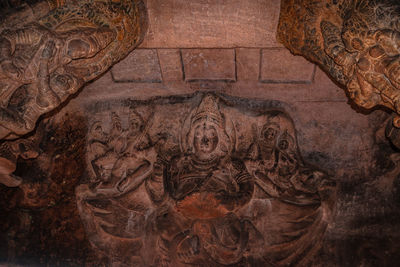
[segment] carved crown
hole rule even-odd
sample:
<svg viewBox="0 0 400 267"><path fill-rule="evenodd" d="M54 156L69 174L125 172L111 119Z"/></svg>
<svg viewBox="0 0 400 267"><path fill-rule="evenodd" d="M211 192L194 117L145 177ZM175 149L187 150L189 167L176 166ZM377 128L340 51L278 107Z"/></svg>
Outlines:
<svg viewBox="0 0 400 267"><path fill-rule="evenodd" d="M223 117L220 112L219 109L217 99L212 95L206 95L202 100L192 118L192 125L196 122L201 120L205 120L216 124L220 127L222 128L223 126Z"/></svg>

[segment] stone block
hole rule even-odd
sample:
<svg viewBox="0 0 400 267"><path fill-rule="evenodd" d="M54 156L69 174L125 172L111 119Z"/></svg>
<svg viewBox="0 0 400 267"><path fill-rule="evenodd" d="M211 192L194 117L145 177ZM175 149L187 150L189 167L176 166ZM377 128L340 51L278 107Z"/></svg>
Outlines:
<svg viewBox="0 0 400 267"><path fill-rule="evenodd" d="M344 90L336 85L329 77L328 75L317 66L316 68L312 86L310 86L309 97L307 98L311 101L317 100L318 101L337 101L348 102L348 99Z"/></svg>
<svg viewBox="0 0 400 267"><path fill-rule="evenodd" d="M112 70L112 74L114 81L119 82L139 82L160 83L162 80L161 72L158 58L157 51L153 49L137 49L131 53L123 60L117 64L113 66Z"/></svg>
<svg viewBox="0 0 400 267"><path fill-rule="evenodd" d="M217 80L230 81L228 82L236 81L235 58L235 49L182 49L182 56L184 67L185 77L185 81L212 80L219 81Z"/></svg>
<svg viewBox="0 0 400 267"><path fill-rule="evenodd" d="M292 112L294 121L298 125L297 130L299 144L302 144L304 156L311 163L326 169L338 169L338 166L349 166L348 171L352 171L358 168L362 169L373 160L373 138L375 129L370 128L371 119L375 114L371 114L369 118L363 114L355 112L349 104L345 102L330 101L316 102L306 102L302 101L293 104L296 112Z"/></svg>
<svg viewBox="0 0 400 267"><path fill-rule="evenodd" d="M274 0L234 0L224 1L206 0L198 1L176 0L147 0L147 6L149 17L149 29L141 46L144 48L157 48L161 47L166 48L204 48L211 47L220 48L243 47L276 47L281 45L277 43L275 38L279 15L280 5L280 1Z"/></svg>
<svg viewBox="0 0 400 267"><path fill-rule="evenodd" d="M163 80L164 81L182 81L183 79L183 73L181 55L179 49L158 49L158 53Z"/></svg>
<svg viewBox="0 0 400 267"><path fill-rule="evenodd" d="M287 49L283 48L276 48L272 49L263 49L261 55L261 62L260 81L266 83L312 83L313 78L315 69L315 65L309 62L301 56L295 56L290 53Z"/></svg>
<svg viewBox="0 0 400 267"><path fill-rule="evenodd" d="M237 74L237 78L239 81L244 80L258 80L259 76L260 66L260 49L255 49L240 48L236 49L236 62Z"/></svg>

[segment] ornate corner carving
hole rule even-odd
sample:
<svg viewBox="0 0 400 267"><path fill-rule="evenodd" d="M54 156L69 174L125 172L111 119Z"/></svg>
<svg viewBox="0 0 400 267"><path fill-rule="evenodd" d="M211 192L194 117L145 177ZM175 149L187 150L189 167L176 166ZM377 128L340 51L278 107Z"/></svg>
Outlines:
<svg viewBox="0 0 400 267"><path fill-rule="evenodd" d="M134 1L127 0L111 1L92 0L78 1L62 1L48 0L29 7L33 14L40 14L40 17L26 16L26 8L16 11L2 18L0 29L0 139L12 139L25 134L33 130L38 119L41 115L54 109L67 100L69 96L77 92L85 83L94 79L106 71L114 64L125 56L141 41L146 29L146 14L143 4L140 0Z"/></svg>
<svg viewBox="0 0 400 267"><path fill-rule="evenodd" d="M282 0L277 37L292 53L300 55L317 64L324 70L338 83L345 86L349 97L359 106L368 109L378 106L384 106L396 112L398 116L392 121L396 127L400 127L400 15L400 2L388 0L379 1L353 0L349 1L345 0L314 1L308 0Z"/></svg>
<svg viewBox="0 0 400 267"><path fill-rule="evenodd" d="M335 206L335 183L328 175L304 163L297 146L296 133L292 119L284 111L267 109L260 111L248 110L251 104L241 106L234 101L227 103L222 97L212 94L199 94L191 97L160 99L95 112L88 135L87 160L87 181L76 188L77 206L89 240L96 252L104 254L115 264L142 266L177 266L196 265L209 266L238 264L251 265L286 266L292 264L307 265L318 250Z"/></svg>

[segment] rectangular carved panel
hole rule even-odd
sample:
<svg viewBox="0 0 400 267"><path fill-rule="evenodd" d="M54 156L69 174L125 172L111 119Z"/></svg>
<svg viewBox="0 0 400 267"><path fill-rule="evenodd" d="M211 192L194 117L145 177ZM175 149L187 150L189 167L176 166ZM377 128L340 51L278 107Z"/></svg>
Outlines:
<svg viewBox="0 0 400 267"><path fill-rule="evenodd" d="M307 165L301 158L296 138L296 133L292 119L282 108L285 104L274 101L258 101L242 99L208 93L155 99L144 101L133 101L99 103L89 108L92 114L87 141L87 176L76 190L77 205L89 240L96 251L107 256L113 264L122 264L140 266L208 266L242 264L246 266L308 264L319 248L333 209L335 184L325 173Z"/></svg>
<svg viewBox="0 0 400 267"><path fill-rule="evenodd" d="M236 81L235 54L235 49L182 49L182 58L184 66L185 76L185 80L190 82L200 80L214 80L229 81L231 82Z"/></svg>
<svg viewBox="0 0 400 267"><path fill-rule="evenodd" d="M311 83L314 75L315 65L309 62L300 56L293 56L290 52L283 48L275 48L273 49L263 49L261 59L261 69L260 78L261 82L270 83Z"/></svg>
<svg viewBox="0 0 400 267"><path fill-rule="evenodd" d="M200 1L172 0L170 1L160 0L147 0L147 5L149 16L149 30L141 47L150 48L156 48L160 47L171 48L183 47L188 48L199 47L203 48L216 47L222 47L226 48L235 47L272 47L280 46L275 40L276 31L278 20L280 1L272 0L241 0L219 1L208 0Z"/></svg>
<svg viewBox="0 0 400 267"><path fill-rule="evenodd" d="M153 49L139 49L129 54L126 58L117 64L113 66L111 71L115 82L153 82L160 83L162 79L161 78L161 74L160 65L157 53L157 51Z"/></svg>

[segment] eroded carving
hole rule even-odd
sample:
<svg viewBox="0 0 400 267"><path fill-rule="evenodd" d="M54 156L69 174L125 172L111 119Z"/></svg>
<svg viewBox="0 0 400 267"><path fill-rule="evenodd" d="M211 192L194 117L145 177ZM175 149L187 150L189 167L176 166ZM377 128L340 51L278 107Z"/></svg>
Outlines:
<svg viewBox="0 0 400 267"><path fill-rule="evenodd" d="M102 74L111 66L124 57L140 42L145 30L145 14L141 1L99 1L95 0L79 1L57 1L49 0L33 7L34 14L40 14L47 9L47 14L23 23L16 12L5 18L0 30L0 139L11 139L25 134L33 130L40 115L54 109L67 99L70 95L75 93L87 82L92 80Z"/></svg>
<svg viewBox="0 0 400 267"><path fill-rule="evenodd" d="M37 136L32 136L25 139L21 139L13 141L3 142L0 145L0 183L10 187L14 187L19 186L22 182L21 178L13 174L15 172L18 158L19 157L26 159L31 159L35 158L39 155L40 149L39 149Z"/></svg>
<svg viewBox="0 0 400 267"><path fill-rule="evenodd" d="M86 118L78 111L70 112L63 110L52 117L41 120L35 130L34 134L27 139L21 138L15 141L3 142L0 146L0 156L9 151L21 157L17 162L12 161L9 165L16 169L12 176L13 180L17 180L19 186L15 188L7 187L0 184L2 198L0 206L2 218L2 231L9 234L2 235L3 244L8 248L0 250L7 254L2 256L2 261L14 262L28 254L32 255L29 265L33 264L64 265L69 263L61 258L73 259L79 266L89 259L86 257L84 261L86 246L84 231L76 205L74 190L86 168L85 154L87 129L86 124ZM0 177L11 172L11 169L0 169ZM15 179L15 175L19 175L20 179ZM1 159L2 166L7 166ZM59 127L61 122L64 127ZM40 242L47 244L42 246ZM26 160L22 158L31 158Z"/></svg>
<svg viewBox="0 0 400 267"><path fill-rule="evenodd" d="M78 208L89 239L95 249L108 257L113 264L147 266L170 266L269 265L308 264L320 247L324 233L332 215L335 198L335 184L325 173L306 165L300 157L293 122L287 114L278 110L253 111L213 94L206 94L169 102L157 101L145 102L98 112L93 121L88 137L88 180L76 189Z"/></svg>
<svg viewBox="0 0 400 267"><path fill-rule="evenodd" d="M353 1L337 0L324 1L282 0L281 11L278 29L278 38L291 52L301 55L318 64L337 82L346 87L349 96L355 103L364 108L368 109L378 106L388 107L400 115L400 70L399 59L400 49L399 45L400 41L400 6L398 1L387 0L379 1L351 0ZM393 122L396 127L400 127L400 118L398 115Z"/></svg>

